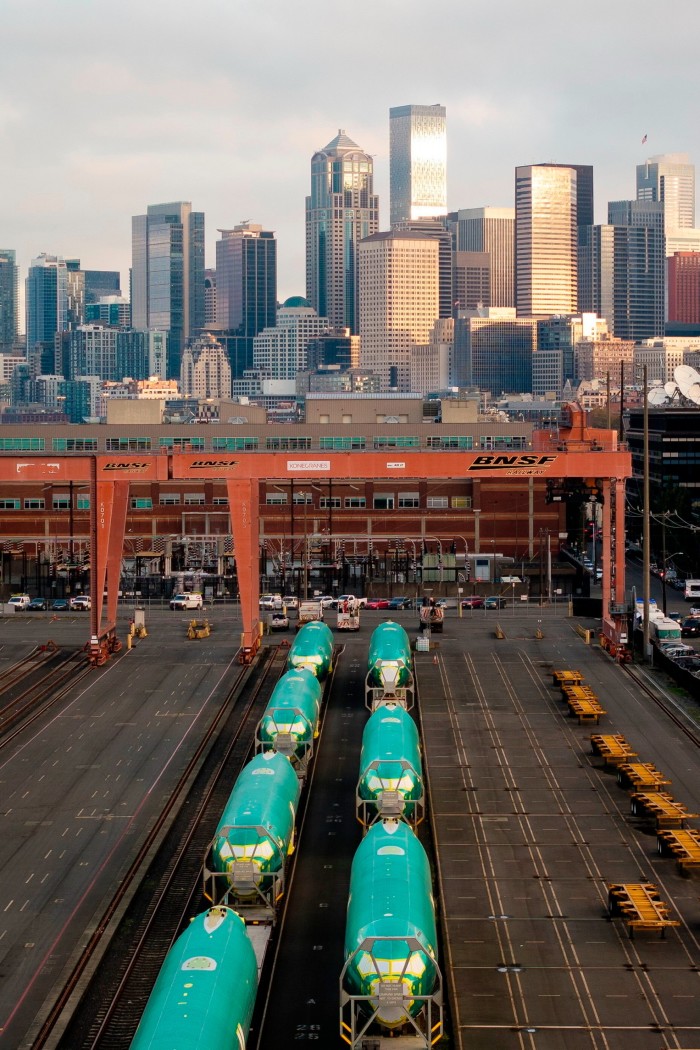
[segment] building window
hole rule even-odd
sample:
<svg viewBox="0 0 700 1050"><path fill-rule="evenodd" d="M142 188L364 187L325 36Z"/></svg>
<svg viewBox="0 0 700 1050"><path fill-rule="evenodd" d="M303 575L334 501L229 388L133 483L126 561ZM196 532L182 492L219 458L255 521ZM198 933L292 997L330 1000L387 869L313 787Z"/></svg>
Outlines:
<svg viewBox="0 0 700 1050"><path fill-rule="evenodd" d="M159 498L160 505L178 505L181 501L180 493L167 493L161 492Z"/></svg>
<svg viewBox="0 0 700 1050"><path fill-rule="evenodd" d="M24 498L24 510L43 510L45 507L45 502L43 498Z"/></svg>
<svg viewBox="0 0 700 1050"><path fill-rule="evenodd" d="M0 451L43 451L45 447L45 438L15 437L0 438Z"/></svg>
<svg viewBox="0 0 700 1050"><path fill-rule="evenodd" d="M266 505L287 505L287 492L269 491L266 494Z"/></svg>
<svg viewBox="0 0 700 1050"><path fill-rule="evenodd" d="M185 505L204 505L205 501L205 495L202 493L185 493L184 500Z"/></svg>
<svg viewBox="0 0 700 1050"><path fill-rule="evenodd" d="M373 446L376 449L391 448L410 448L419 447L419 438L416 436L407 436L375 436L373 440Z"/></svg>
<svg viewBox="0 0 700 1050"><path fill-rule="evenodd" d="M319 509L341 509L341 497L320 497L319 502Z"/></svg>
<svg viewBox="0 0 700 1050"><path fill-rule="evenodd" d="M319 440L319 446L320 450L363 450L366 446L366 441L365 437L359 436L354 437L348 436L343 437L321 437Z"/></svg>
<svg viewBox="0 0 700 1050"><path fill-rule="evenodd" d="M52 500L52 506L54 510L70 510L70 495L53 495Z"/></svg>
<svg viewBox="0 0 700 1050"><path fill-rule="evenodd" d="M527 439L522 436L481 436L479 440L479 445L480 449L490 450L507 449L520 449L527 448Z"/></svg>
<svg viewBox="0 0 700 1050"><path fill-rule="evenodd" d="M452 509L471 509L472 505L472 497L468 496L459 496L451 498L451 505Z"/></svg>
<svg viewBox="0 0 700 1050"><path fill-rule="evenodd" d="M4 499L0 499L0 510L19 510L21 507L21 502L19 498L6 498Z"/></svg>
<svg viewBox="0 0 700 1050"><path fill-rule="evenodd" d="M90 510L90 496L88 495L82 496L78 495L76 499L76 506L77 510Z"/></svg>
<svg viewBox="0 0 700 1050"><path fill-rule="evenodd" d="M394 510L394 494L389 494L380 493L373 496L373 508L377 510Z"/></svg>
<svg viewBox="0 0 700 1050"><path fill-rule="evenodd" d="M52 450L56 452L83 452L88 451L93 452L98 450L98 443L96 438L52 438Z"/></svg>
<svg viewBox="0 0 700 1050"><path fill-rule="evenodd" d="M219 496L217 497L213 497L212 504L216 506L228 506L229 502L228 497L223 497Z"/></svg>
<svg viewBox="0 0 700 1050"><path fill-rule="evenodd" d="M171 437L159 438L159 447L164 448L175 449L179 451L187 451L185 450L200 451L205 449L205 441L204 437L188 437Z"/></svg>
<svg viewBox="0 0 700 1050"><path fill-rule="evenodd" d="M106 439L106 451L117 452L144 451L149 451L151 448L151 439L147 437L114 437Z"/></svg>
<svg viewBox="0 0 700 1050"><path fill-rule="evenodd" d="M214 437L212 440L212 449L215 451L246 451L257 450L259 446L259 439L256 437Z"/></svg>
<svg viewBox="0 0 700 1050"><path fill-rule="evenodd" d="M266 449L272 451L299 451L310 450L312 447L312 439L309 437L291 437L270 437L266 439Z"/></svg>
<svg viewBox="0 0 700 1050"><path fill-rule="evenodd" d="M350 496L352 497L345 497L344 504L346 509L366 509L366 497Z"/></svg>
<svg viewBox="0 0 700 1050"><path fill-rule="evenodd" d="M473 450L473 435L429 435L427 439L427 447L433 449L448 449Z"/></svg>
<svg viewBox="0 0 700 1050"><path fill-rule="evenodd" d="M420 505L419 492L399 492L398 497L398 505L399 509L419 508Z"/></svg>
<svg viewBox="0 0 700 1050"><path fill-rule="evenodd" d="M296 506L298 504L305 505L313 505L313 496L311 492L295 492L294 495L293 502Z"/></svg>
<svg viewBox="0 0 700 1050"><path fill-rule="evenodd" d="M427 509L447 509L449 505L448 498L446 497L434 497L428 497L426 503Z"/></svg>
<svg viewBox="0 0 700 1050"><path fill-rule="evenodd" d="M152 499L144 497L132 497L130 501L131 510L152 510Z"/></svg>

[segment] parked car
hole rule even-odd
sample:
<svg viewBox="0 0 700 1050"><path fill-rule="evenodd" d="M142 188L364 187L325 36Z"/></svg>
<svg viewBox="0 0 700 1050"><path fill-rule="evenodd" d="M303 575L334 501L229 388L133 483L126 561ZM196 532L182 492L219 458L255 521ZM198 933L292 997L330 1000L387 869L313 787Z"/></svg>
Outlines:
<svg viewBox="0 0 700 1050"><path fill-rule="evenodd" d="M700 617L700 607L696 606L691 606L689 613L690 617Z"/></svg>
<svg viewBox="0 0 700 1050"><path fill-rule="evenodd" d="M682 637L696 637L700 636L700 618L694 617L687 617L681 621L681 633Z"/></svg>
<svg viewBox="0 0 700 1050"><path fill-rule="evenodd" d="M685 618L685 612L675 611L669 611L665 614L667 618L679 623Z"/></svg>
<svg viewBox="0 0 700 1050"><path fill-rule="evenodd" d="M368 599L365 606L366 609L376 610L389 609L389 598L374 598L372 599Z"/></svg>
<svg viewBox="0 0 700 1050"><path fill-rule="evenodd" d="M46 599L40 597L32 598L27 607L27 611L45 611L47 608L47 603Z"/></svg>
<svg viewBox="0 0 700 1050"><path fill-rule="evenodd" d="M270 631L277 631L288 630L290 623L289 618L284 612L273 612L270 619Z"/></svg>
<svg viewBox="0 0 700 1050"><path fill-rule="evenodd" d="M474 595L462 599L461 604L462 609L480 609L484 607L485 599L481 596Z"/></svg>
<svg viewBox="0 0 700 1050"><path fill-rule="evenodd" d="M343 603L346 601L355 603L357 607L361 609L366 607L367 599L363 597L358 597L352 594L340 594L337 600L337 604L339 608L342 607Z"/></svg>
<svg viewBox="0 0 700 1050"><path fill-rule="evenodd" d="M270 611L282 609L282 598L281 594L265 593L260 596L259 603L259 608Z"/></svg>
<svg viewBox="0 0 700 1050"><path fill-rule="evenodd" d="M292 595L283 596L282 601L283 606L288 610L297 610L299 605L299 601L297 597Z"/></svg>
<svg viewBox="0 0 700 1050"><path fill-rule="evenodd" d="M696 656L679 656L673 658L674 662L678 666L686 670L693 672L700 671L700 657Z"/></svg>
<svg viewBox="0 0 700 1050"><path fill-rule="evenodd" d="M68 600L63 598L53 600L51 607L51 611L56 612L60 612L67 611L71 608Z"/></svg>
<svg viewBox="0 0 700 1050"><path fill-rule="evenodd" d="M87 595L78 595L69 599L70 608L77 611L89 611L91 608L91 598Z"/></svg>
<svg viewBox="0 0 700 1050"><path fill-rule="evenodd" d="M695 651L692 647L679 642L668 642L662 643L658 646L660 651L671 659L675 659L676 656L681 656L694 655Z"/></svg>
<svg viewBox="0 0 700 1050"><path fill-rule="evenodd" d="M331 608L337 608L337 599L331 595L323 595L316 599L320 602L322 609Z"/></svg>
<svg viewBox="0 0 700 1050"><path fill-rule="evenodd" d="M485 597L484 604L484 609L500 609L505 607L507 603L505 596L495 595Z"/></svg>
<svg viewBox="0 0 700 1050"><path fill-rule="evenodd" d="M187 610L192 609L194 610L203 608L203 597L201 593L193 592L176 593L171 599L169 604L171 610Z"/></svg>
<svg viewBox="0 0 700 1050"><path fill-rule="evenodd" d="M410 597L402 596L395 596L390 599L388 607L389 609L396 610L410 609L412 606L412 600Z"/></svg>

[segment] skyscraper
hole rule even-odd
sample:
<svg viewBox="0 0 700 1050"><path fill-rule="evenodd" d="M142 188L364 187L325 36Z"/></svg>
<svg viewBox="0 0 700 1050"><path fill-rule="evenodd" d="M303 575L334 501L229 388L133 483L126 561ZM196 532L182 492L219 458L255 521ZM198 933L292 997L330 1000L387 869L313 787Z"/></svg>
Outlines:
<svg viewBox="0 0 700 1050"><path fill-rule="evenodd" d="M405 231L375 233L360 244L360 365L373 371L381 377L382 390L404 392L410 389L410 355L412 346L428 344L434 324L439 315L439 242L427 234Z"/></svg>
<svg viewBox="0 0 700 1050"><path fill-rule="evenodd" d="M183 395L199 398L229 398L231 394L231 369L223 347L210 333L204 333L183 350L180 381Z"/></svg>
<svg viewBox="0 0 700 1050"><path fill-rule="evenodd" d="M515 256L516 306L518 315L530 317L557 314L569 314L577 312L577 177L574 168L544 165L516 167L515 190Z"/></svg>
<svg viewBox="0 0 700 1050"><path fill-rule="evenodd" d="M0 352L10 352L16 345L18 333L18 270L15 251L10 249L0 249Z"/></svg>
<svg viewBox="0 0 700 1050"><path fill-rule="evenodd" d="M581 310L595 313L606 320L614 336L626 340L643 339L664 335L664 304L665 268L663 222L663 206L661 202L633 201L609 202L608 224L579 228L580 302Z"/></svg>
<svg viewBox="0 0 700 1050"><path fill-rule="evenodd" d="M221 238L216 245L216 295L217 329L227 333L230 359L241 363L245 369L252 365L252 340L262 329L275 325L277 304L277 243L273 232L264 230L262 226L246 222L229 229L220 229ZM231 338L244 345L243 350L238 346L235 353L231 353ZM243 373L240 366L233 370L236 377Z"/></svg>
<svg viewBox="0 0 700 1050"><path fill-rule="evenodd" d="M349 327L354 334L358 329L358 242L378 230L378 198L373 191L373 161L371 156L360 149L341 129L336 137L311 158L311 194L306 199L306 279L307 299L320 316L328 318L332 328Z"/></svg>
<svg viewBox="0 0 700 1050"><path fill-rule="evenodd" d="M37 374L48 374L54 372L54 338L56 334L67 330L68 294L68 273L65 260L60 256L42 254L32 260L26 280L26 327L28 356L37 354Z"/></svg>
<svg viewBox="0 0 700 1050"><path fill-rule="evenodd" d="M515 226L515 208L484 207L459 210L456 214L456 243L458 252L487 253L489 257L490 301L484 302L484 306L505 307L515 307L515 282L514 278L515 260L514 246Z"/></svg>
<svg viewBox="0 0 700 1050"><path fill-rule="evenodd" d="M593 165L561 164L549 163L543 166L554 168L570 168L576 172L577 222L579 226L594 224L594 190Z"/></svg>
<svg viewBox="0 0 700 1050"><path fill-rule="evenodd" d="M435 105L407 105L390 108L390 222L392 226L399 221L443 216L447 214L446 164L447 156L446 113L445 106Z"/></svg>
<svg viewBox="0 0 700 1050"><path fill-rule="evenodd" d="M665 230L669 230L695 226L695 167L684 152L652 156L644 163L636 166L637 201L661 202L663 206Z"/></svg>
<svg viewBox="0 0 700 1050"><path fill-rule="evenodd" d="M204 325L204 213L193 212L190 201L147 206L147 214L132 217L132 325L139 330L156 329L169 332L167 378L179 378L182 351L186 342L200 333Z"/></svg>
<svg viewBox="0 0 700 1050"><path fill-rule="evenodd" d="M700 324L700 252L678 252L668 258L668 321L689 324Z"/></svg>

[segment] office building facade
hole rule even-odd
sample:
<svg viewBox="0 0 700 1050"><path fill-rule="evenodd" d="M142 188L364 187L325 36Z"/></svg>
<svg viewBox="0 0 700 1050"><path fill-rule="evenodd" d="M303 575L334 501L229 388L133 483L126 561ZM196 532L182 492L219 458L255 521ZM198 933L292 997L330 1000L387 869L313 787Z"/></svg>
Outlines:
<svg viewBox="0 0 700 1050"><path fill-rule="evenodd" d="M399 222L447 215L447 151L446 110L444 106L436 105L407 105L390 108L390 223L392 227Z"/></svg>
<svg viewBox="0 0 700 1050"><path fill-rule="evenodd" d="M209 333L203 333L200 337L190 343L183 352L181 368L180 387L183 395L198 398L229 398L231 394L231 369L223 346Z"/></svg>
<svg viewBox="0 0 700 1050"><path fill-rule="evenodd" d="M147 214L132 217L132 324L137 330L155 329L169 332L167 373L169 378L179 378L181 356L186 342L200 333L204 326L204 213L192 211L191 202L173 202L148 206Z"/></svg>
<svg viewBox="0 0 700 1050"><path fill-rule="evenodd" d="M577 312L578 307L577 270L577 177L574 168L544 165L532 165L515 168L515 258L516 304L518 316L528 317Z"/></svg>
<svg viewBox="0 0 700 1050"><path fill-rule="evenodd" d="M700 252L678 252L668 257L667 262L668 292L668 321L692 324L700 324Z"/></svg>
<svg viewBox="0 0 700 1050"><path fill-rule="evenodd" d="M486 308L473 315L461 314L455 323L454 371L456 384L464 386L475 386L496 396L506 393L528 393L532 391L533 355L537 348L537 320L532 318L516 318L512 309Z"/></svg>
<svg viewBox="0 0 700 1050"><path fill-rule="evenodd" d="M31 261L25 284L26 294L26 328L28 357L32 354L41 356L43 365L51 366L38 368L36 373L53 374L54 339L56 334L68 330L68 272L65 260L60 256L42 254Z"/></svg>
<svg viewBox="0 0 700 1050"><path fill-rule="evenodd" d="M0 249L0 352L9 353L16 347L18 336L18 268L16 262L16 254L13 249Z"/></svg>
<svg viewBox="0 0 700 1050"><path fill-rule="evenodd" d="M253 339L253 367L265 374L272 380L294 381L298 372L308 370L307 348L309 343L328 331L330 326L327 318L321 317L308 301L300 297L291 297L279 308L275 325L262 331Z"/></svg>
<svg viewBox="0 0 700 1050"><path fill-rule="evenodd" d="M407 392L410 387L410 352L413 345L427 345L434 323L439 315L439 245L436 239L428 235L405 231L375 233L360 244L360 365L380 375L383 391Z"/></svg>
<svg viewBox="0 0 700 1050"><path fill-rule="evenodd" d="M319 316L326 317L334 328L349 328L353 334L357 334L359 323L358 283L358 247L360 240L378 231L379 215L378 198L373 189L373 159L340 129L335 138L313 155L311 162L311 193L306 199L306 298Z"/></svg>
<svg viewBox="0 0 700 1050"><path fill-rule="evenodd" d="M451 225L455 231L457 252L486 253L489 258L489 281L490 289L489 300L484 302L483 306L500 307L515 307L515 208L485 207L484 208L462 209L455 213ZM460 308L469 309L469 305L460 303Z"/></svg>
<svg viewBox="0 0 700 1050"><path fill-rule="evenodd" d="M253 338L267 327L275 325L277 305L277 243L273 232L264 230L259 224L243 223L231 229L220 229L221 238L216 244L216 331L226 335L225 344L235 378L252 366Z"/></svg>
<svg viewBox="0 0 700 1050"><path fill-rule="evenodd" d="M684 152L652 156L644 163L636 166L636 175L637 201L658 202L663 205L664 225L667 230L695 227L695 167Z"/></svg>

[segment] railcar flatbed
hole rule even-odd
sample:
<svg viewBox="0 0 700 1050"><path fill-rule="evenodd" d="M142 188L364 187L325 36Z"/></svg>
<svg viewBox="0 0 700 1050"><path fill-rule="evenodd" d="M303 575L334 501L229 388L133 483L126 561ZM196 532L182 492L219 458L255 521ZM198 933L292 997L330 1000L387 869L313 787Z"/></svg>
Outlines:
<svg viewBox="0 0 700 1050"><path fill-rule="evenodd" d="M681 926L680 921L671 918L667 904L660 899L657 886L652 883L627 883L621 884L609 883L608 888L608 910L611 917L621 916L633 939L635 930L659 930L663 939L667 928Z"/></svg>
<svg viewBox="0 0 700 1050"><path fill-rule="evenodd" d="M601 756L605 765L615 766L638 757L638 753L633 750L623 735L619 734L595 734L590 737L592 754Z"/></svg>

